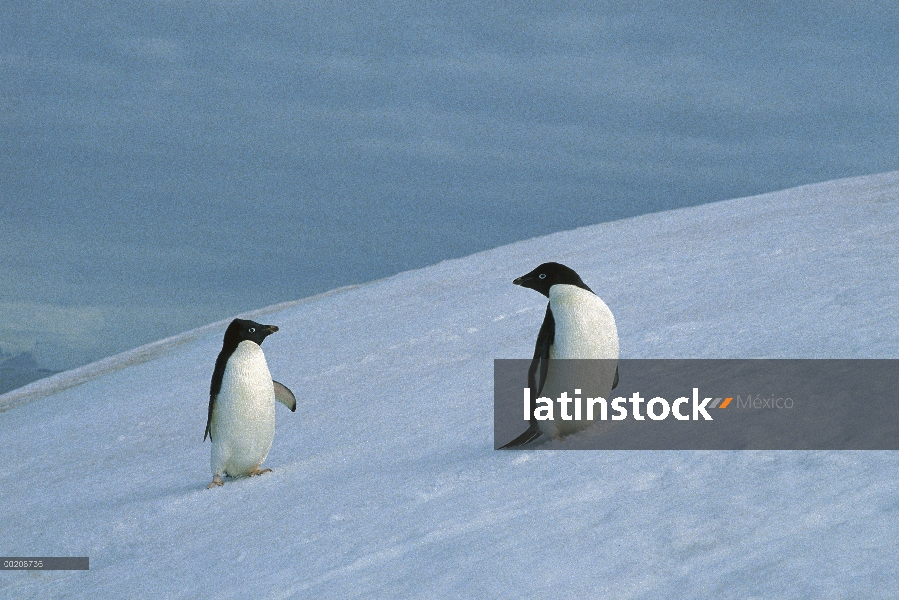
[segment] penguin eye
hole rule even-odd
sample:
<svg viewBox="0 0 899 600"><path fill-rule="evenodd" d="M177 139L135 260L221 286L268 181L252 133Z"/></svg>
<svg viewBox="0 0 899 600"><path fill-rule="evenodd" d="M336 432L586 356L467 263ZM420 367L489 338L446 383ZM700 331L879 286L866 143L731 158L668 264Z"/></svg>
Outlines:
<svg viewBox="0 0 899 600"><path fill-rule="evenodd" d="M544 279L546 278L546 274L541 273L541 274L538 275L539 280L540 279Z"/></svg>
<svg viewBox="0 0 899 600"><path fill-rule="evenodd" d="M255 328L250 328L249 331L250 333L254 333L255 332Z"/></svg>

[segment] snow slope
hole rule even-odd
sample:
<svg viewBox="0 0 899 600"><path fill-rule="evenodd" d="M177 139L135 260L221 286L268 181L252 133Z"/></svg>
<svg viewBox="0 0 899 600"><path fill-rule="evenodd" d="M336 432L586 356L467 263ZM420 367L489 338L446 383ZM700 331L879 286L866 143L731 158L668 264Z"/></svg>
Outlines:
<svg viewBox="0 0 899 600"><path fill-rule="evenodd" d="M624 357L899 357L899 177L899 172L827 183L592 226L539 238L254 313L256 319L282 328L263 345L274 377L291 387L300 401L295 415L278 406L275 444L265 464L274 472L209 491L209 444L203 442L209 380L225 323L215 324L0 396L0 500L0 556L90 556L91 570L83 572L0 572L1 597L338 598L367 597L892 598L899 587L899 456L891 452L497 452L492 449L492 359L528 357L543 315L545 299L510 282L547 259L574 267L616 314Z"/></svg>

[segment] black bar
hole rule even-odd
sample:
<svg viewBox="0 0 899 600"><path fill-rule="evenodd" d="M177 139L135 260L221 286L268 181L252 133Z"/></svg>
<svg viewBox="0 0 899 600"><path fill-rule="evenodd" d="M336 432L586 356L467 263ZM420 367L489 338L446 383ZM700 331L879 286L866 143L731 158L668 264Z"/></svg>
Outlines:
<svg viewBox="0 0 899 600"><path fill-rule="evenodd" d="M89 557L0 557L0 570L89 570Z"/></svg>

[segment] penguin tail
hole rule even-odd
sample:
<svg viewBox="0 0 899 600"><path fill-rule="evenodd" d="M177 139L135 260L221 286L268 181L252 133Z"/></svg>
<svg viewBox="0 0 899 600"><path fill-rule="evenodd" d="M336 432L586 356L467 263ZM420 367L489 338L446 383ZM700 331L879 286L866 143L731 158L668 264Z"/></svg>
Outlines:
<svg viewBox="0 0 899 600"><path fill-rule="evenodd" d="M534 422L531 422L530 426L525 432L506 444L500 447L499 449L513 448L523 446L532 442L539 438L542 432Z"/></svg>

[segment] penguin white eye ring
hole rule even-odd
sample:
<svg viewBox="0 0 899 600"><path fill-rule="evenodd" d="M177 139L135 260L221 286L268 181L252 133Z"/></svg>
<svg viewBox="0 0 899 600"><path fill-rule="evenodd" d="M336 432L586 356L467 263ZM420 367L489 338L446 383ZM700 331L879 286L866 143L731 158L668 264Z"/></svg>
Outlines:
<svg viewBox="0 0 899 600"><path fill-rule="evenodd" d="M546 274L542 273L538 275L539 279L544 279L546 278Z"/></svg>
<svg viewBox="0 0 899 600"><path fill-rule="evenodd" d="M285 385L273 380L260 345L267 336L278 331L278 327L235 318L225 332L222 349L217 358L211 382L207 423L203 441L208 435L212 443L210 462L213 479L208 488L223 485L222 475L233 477L254 476L270 471L260 468L272 445L275 426L275 400L279 401L295 413L297 399Z"/></svg>

